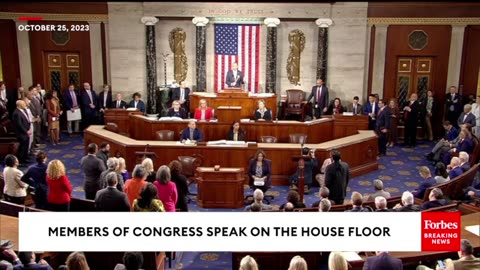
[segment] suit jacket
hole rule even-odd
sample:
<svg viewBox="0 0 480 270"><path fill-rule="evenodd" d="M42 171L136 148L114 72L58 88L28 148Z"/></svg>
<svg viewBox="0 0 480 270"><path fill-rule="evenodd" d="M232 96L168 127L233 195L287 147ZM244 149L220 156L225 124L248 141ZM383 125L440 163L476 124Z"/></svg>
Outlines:
<svg viewBox="0 0 480 270"><path fill-rule="evenodd" d="M42 115L42 110L43 108L40 100L35 98L36 97L32 97L29 107L31 111L33 116L36 117L41 117Z"/></svg>
<svg viewBox="0 0 480 270"><path fill-rule="evenodd" d="M446 110L447 114L450 113L454 112L455 113L459 113L461 112L463 107L462 104L462 96L457 93L453 99L451 93L447 93L446 98Z"/></svg>
<svg viewBox="0 0 480 270"><path fill-rule="evenodd" d="M81 168L84 174L84 180L85 178L84 187L85 191L93 191L100 190L102 187L100 181L100 176L102 172L106 170L105 166L103 161L93 155L88 155L83 157L80 161Z"/></svg>
<svg viewBox="0 0 480 270"><path fill-rule="evenodd" d="M112 108L112 92L110 91L107 92L106 106L104 106L104 100L105 92L103 91L98 95L97 108L99 109Z"/></svg>
<svg viewBox="0 0 480 270"><path fill-rule="evenodd" d="M142 112L145 113L146 111L145 103L141 100L139 100L137 104L137 109ZM130 108L134 108L135 106L135 101L133 100L131 100L128 106Z"/></svg>
<svg viewBox="0 0 480 270"><path fill-rule="evenodd" d="M450 180L452 180L457 177L461 175L463 172L461 168L461 167L458 166L454 168L449 172L449 176Z"/></svg>
<svg viewBox="0 0 480 270"><path fill-rule="evenodd" d="M346 194L346 190L349 182L350 172L348 164L340 160L340 167L338 173L336 170L336 164L334 161L332 164L328 165L325 171L325 185L330 189L329 199L336 201L344 200Z"/></svg>
<svg viewBox="0 0 480 270"><path fill-rule="evenodd" d="M444 138L449 141L453 141L454 140L458 137L459 133L457 129L456 128L452 126L452 128L450 130L446 131L446 133Z"/></svg>
<svg viewBox="0 0 480 270"><path fill-rule="evenodd" d="M262 163L262 175L261 177L267 176L264 186L266 188L270 188L271 186L271 161L267 159L264 159ZM254 181L253 176L256 175L256 164L257 160L255 159L251 159L249 165L248 169L249 185L252 186L254 185Z"/></svg>
<svg viewBox="0 0 480 270"><path fill-rule="evenodd" d="M95 198L95 207L98 211L113 212L130 212L130 207L127 195L125 193L121 192L115 187L108 187L98 191Z"/></svg>
<svg viewBox="0 0 480 270"><path fill-rule="evenodd" d="M421 210L419 205L411 204L409 205L405 205L400 208L396 209L395 210L395 211L400 212L417 212Z"/></svg>
<svg viewBox="0 0 480 270"><path fill-rule="evenodd" d="M403 265L401 260L392 256L386 252L382 252L377 256L372 257L368 257L365 262L363 268L363 270L401 270L403 269Z"/></svg>
<svg viewBox="0 0 480 270"><path fill-rule="evenodd" d="M63 96L64 98L65 109L67 110L71 110L73 107L73 102L72 97L69 90L67 90L64 94ZM81 100L79 94L77 90L74 90L74 92L76 96L77 104L78 108L80 108L81 104ZM88 94L87 97L88 99Z"/></svg>
<svg viewBox="0 0 480 270"><path fill-rule="evenodd" d="M447 270L475 270L480 269L480 259L476 258L472 255L468 255L470 256L463 257L458 260L454 260L451 264L447 264Z"/></svg>
<svg viewBox="0 0 480 270"><path fill-rule="evenodd" d="M471 167L469 162L467 161L468 162L464 162L463 165L462 163L460 167L464 173L465 172L468 171Z"/></svg>
<svg viewBox="0 0 480 270"><path fill-rule="evenodd" d="M458 153L462 151L464 151L470 154L473 152L475 146L473 140L470 138L467 138L463 139L463 141L460 139L456 146L456 152Z"/></svg>
<svg viewBox="0 0 480 270"><path fill-rule="evenodd" d="M183 108L179 108L179 111L177 112L174 111L174 108L170 108L168 111L167 115L170 117L176 116L182 118L182 119L186 119L187 117L187 113L185 109Z"/></svg>
<svg viewBox="0 0 480 270"><path fill-rule="evenodd" d="M368 197L366 201L371 201L375 200L376 197L380 197L380 196L385 198L386 199L390 198L391 196L392 195L388 192L383 190L378 190L380 191L377 191L373 194L372 194Z"/></svg>
<svg viewBox="0 0 480 270"><path fill-rule="evenodd" d="M377 116L379 109L378 104L379 103L375 102L373 107L370 102L368 102L363 106L364 108L364 114L367 115L373 112L372 109L375 108L374 112L375 114L374 118L376 118L376 114ZM373 121L372 117L369 116L369 120Z"/></svg>
<svg viewBox="0 0 480 270"><path fill-rule="evenodd" d="M440 200L428 201L423 203L421 207L422 210L426 210L432 208L438 207L446 205L446 201L442 199Z"/></svg>
<svg viewBox="0 0 480 270"><path fill-rule="evenodd" d="M32 264L27 264L23 265L21 264L17 265L12 269L17 270L53 270L53 269L50 265L46 265L35 263L30 263Z"/></svg>
<svg viewBox="0 0 480 270"><path fill-rule="evenodd" d="M25 115L17 108L13 113L12 118L14 128L16 136L19 138L24 140L28 140L29 136L28 137L27 133L30 128L30 124L29 121ZM25 114L27 114L26 111Z"/></svg>
<svg viewBox="0 0 480 270"><path fill-rule="evenodd" d="M328 107L329 103L329 91L327 86L325 85L320 86L322 87L321 95L319 100L317 100L317 94L318 86L316 85L314 86L313 86L310 94L308 98L307 97L307 102L311 102L310 101L313 97L313 103L314 105L318 105L319 110L323 110L323 108Z"/></svg>
<svg viewBox="0 0 480 270"><path fill-rule="evenodd" d="M473 126L471 127L476 126L476 118L474 114L472 113L468 113L468 114L464 121L465 114L466 113L462 112L459 117L457 121L457 123L459 126L463 124L468 123L472 125Z"/></svg>
<svg viewBox="0 0 480 270"><path fill-rule="evenodd" d="M90 98L86 90L82 91L81 94L81 98L84 110L85 115L90 117L95 116L97 111L98 111L98 107L95 107L93 110L90 106L91 102L93 105L97 106L98 102L98 99L96 94L94 90L92 89L91 88L92 103L90 100Z"/></svg>
<svg viewBox="0 0 480 270"><path fill-rule="evenodd" d="M404 107L409 106L411 110L410 112L406 111L404 111L404 116L405 124L407 125L416 126L418 120L419 108L419 104L418 106L419 101L418 100L410 104L410 101L405 102L404 106L401 109L403 110Z"/></svg>
<svg viewBox="0 0 480 270"><path fill-rule="evenodd" d="M120 105L119 109L122 108L120 109L124 109L128 108L128 104L124 101L122 100L120 101ZM111 107L109 108L117 108L117 100L115 100L111 102Z"/></svg>
<svg viewBox="0 0 480 270"><path fill-rule="evenodd" d="M208 121L214 116L213 113L213 109L209 107L207 107L207 109L205 111L205 120ZM201 109L199 108L198 107L195 111L194 118L198 120L201 120Z"/></svg>
<svg viewBox="0 0 480 270"><path fill-rule="evenodd" d="M354 115L359 115L363 114L363 107L362 105L358 103L357 106L356 111L354 111L353 104L349 104L347 107L347 111L349 112L353 112Z"/></svg>
<svg viewBox="0 0 480 270"><path fill-rule="evenodd" d="M238 141L246 141L246 134L245 130L241 129L239 129L238 134ZM227 140L233 140L234 138L233 128L231 128L227 136Z"/></svg>
<svg viewBox="0 0 480 270"><path fill-rule="evenodd" d="M353 206L353 208L349 210L348 210L344 212L369 212L369 210L368 209L361 206L357 207L359 206Z"/></svg>
<svg viewBox="0 0 480 270"><path fill-rule="evenodd" d="M234 75L233 70L229 70L227 73L225 82L227 86L228 87L241 87L241 84L243 84L244 77L243 72L237 69L237 76L235 79ZM235 83L235 85L233 86L231 86L231 83Z"/></svg>
<svg viewBox="0 0 480 270"><path fill-rule="evenodd" d="M48 188L46 180L46 176L47 164L43 163L36 163L38 164L31 165L22 177L21 181L26 183L35 188L35 195L38 196L44 196L46 201L46 199Z"/></svg>
<svg viewBox="0 0 480 270"><path fill-rule="evenodd" d="M258 110L255 111L255 115L254 116L255 120L263 119L267 121L271 121L272 119L272 117L271 110L267 109L266 110L264 113L263 118L261 114Z"/></svg>
<svg viewBox="0 0 480 270"><path fill-rule="evenodd" d="M180 87L176 88L173 88L172 91L172 100L180 100L181 94ZM189 96L191 89L187 87L185 88L184 89L184 98L186 102L189 102Z"/></svg>
<svg viewBox="0 0 480 270"><path fill-rule="evenodd" d="M376 122L376 130L379 135L381 131L383 129L390 129L390 111L389 107L384 107L383 110L379 111L377 115Z"/></svg>
<svg viewBox="0 0 480 270"><path fill-rule="evenodd" d="M423 199L426 189L432 186L436 185L436 180L432 177L428 177L430 178L425 179L420 185L417 191L413 193L414 197L418 198Z"/></svg>
<svg viewBox="0 0 480 270"><path fill-rule="evenodd" d="M203 140L203 135L202 131L198 128L195 128L193 134L193 140L197 141L198 142L202 142ZM183 130L182 131L180 139L180 141L190 139L190 134L189 127L188 127Z"/></svg>

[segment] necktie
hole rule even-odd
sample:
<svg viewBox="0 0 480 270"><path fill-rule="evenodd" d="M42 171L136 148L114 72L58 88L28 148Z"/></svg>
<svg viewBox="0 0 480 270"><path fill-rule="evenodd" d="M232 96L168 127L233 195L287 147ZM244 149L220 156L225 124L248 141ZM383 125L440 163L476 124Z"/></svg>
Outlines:
<svg viewBox="0 0 480 270"><path fill-rule="evenodd" d="M93 104L92 93L91 95L91 90L87 90L87 94L88 94L90 100L90 104Z"/></svg>
<svg viewBox="0 0 480 270"><path fill-rule="evenodd" d="M357 110L357 106L355 104L354 109L354 114L356 114Z"/></svg>
<svg viewBox="0 0 480 270"><path fill-rule="evenodd" d="M120 108L120 101L117 101L117 104L116 108Z"/></svg>
<svg viewBox="0 0 480 270"><path fill-rule="evenodd" d="M76 96L74 91L70 91L70 92L72 99L72 103L73 107L77 107L77 103Z"/></svg>
<svg viewBox="0 0 480 270"><path fill-rule="evenodd" d="M465 114L463 121L464 124L466 119L467 118L468 114Z"/></svg>
<svg viewBox="0 0 480 270"><path fill-rule="evenodd" d="M320 101L321 95L321 87L317 87L317 103L321 102Z"/></svg>
<svg viewBox="0 0 480 270"><path fill-rule="evenodd" d="M29 123L31 122L31 121L28 115L27 109L23 109L22 111L26 118Z"/></svg>
<svg viewBox="0 0 480 270"><path fill-rule="evenodd" d="M193 133L194 133L192 128L191 130L190 128L190 140L193 140Z"/></svg>

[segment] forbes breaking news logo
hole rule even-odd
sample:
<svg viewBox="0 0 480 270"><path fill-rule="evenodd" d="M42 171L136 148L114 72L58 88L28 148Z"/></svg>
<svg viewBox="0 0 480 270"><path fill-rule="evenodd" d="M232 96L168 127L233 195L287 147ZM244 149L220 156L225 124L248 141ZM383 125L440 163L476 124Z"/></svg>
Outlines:
<svg viewBox="0 0 480 270"><path fill-rule="evenodd" d="M456 251L460 250L461 228L461 212L423 212L421 217L422 227L422 232L421 251Z"/></svg>

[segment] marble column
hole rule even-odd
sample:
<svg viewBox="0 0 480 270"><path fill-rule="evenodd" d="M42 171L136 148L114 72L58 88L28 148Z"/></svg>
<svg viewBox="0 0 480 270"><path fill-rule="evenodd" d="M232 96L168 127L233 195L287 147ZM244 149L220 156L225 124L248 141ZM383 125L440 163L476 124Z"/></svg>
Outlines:
<svg viewBox="0 0 480 270"><path fill-rule="evenodd" d="M191 20L196 27L196 91L202 92L206 92L206 26L210 20L205 17L196 17Z"/></svg>
<svg viewBox="0 0 480 270"><path fill-rule="evenodd" d="M452 25L452 31L450 47L449 60L447 78L447 83L446 88L452 86L456 86L460 88L464 88L459 86L460 71L461 67L462 56L464 36L465 29L466 25Z"/></svg>
<svg viewBox="0 0 480 270"><path fill-rule="evenodd" d="M384 83L386 51L386 46L388 25L375 25L375 37L373 46L374 46L373 58L372 77L372 84L371 89L369 89L370 93L375 93L379 94L380 98L383 98L384 88Z"/></svg>
<svg viewBox="0 0 480 270"><path fill-rule="evenodd" d="M277 27L280 23L280 20L277 18L265 18L264 23L267 27L266 65L266 83L265 92L270 93L275 93L277 87L276 86L277 52ZM277 89L279 90L278 97L280 97L281 89Z"/></svg>
<svg viewBox="0 0 480 270"><path fill-rule="evenodd" d="M31 54L30 50L29 33L28 31L16 31L17 35L18 53L19 56L20 74L21 83L27 90L29 85L33 85ZM20 25L27 25L29 21L16 21L16 29ZM7 87L17 87L11 85ZM6 65L2 68L6 69ZM36 84L41 82L35 82ZM44 85L45 86L46 82Z"/></svg>
<svg viewBox="0 0 480 270"><path fill-rule="evenodd" d="M316 78L325 81L327 80L327 68L328 62L327 64L328 54L328 27L334 22L328 18L318 18L315 22L319 28L318 37L317 65Z"/></svg>
<svg viewBox="0 0 480 270"><path fill-rule="evenodd" d="M159 20L155 17L142 17L140 21L146 25L146 58L147 80L147 114L157 114L157 104L156 91L157 85L156 54L155 31L155 25Z"/></svg>
<svg viewBox="0 0 480 270"><path fill-rule="evenodd" d="M101 32L101 22L93 21L89 21L90 31L89 30L90 38L91 58L92 76L92 80L91 84L94 89L98 89L97 92L102 91L104 82L103 77L102 45Z"/></svg>

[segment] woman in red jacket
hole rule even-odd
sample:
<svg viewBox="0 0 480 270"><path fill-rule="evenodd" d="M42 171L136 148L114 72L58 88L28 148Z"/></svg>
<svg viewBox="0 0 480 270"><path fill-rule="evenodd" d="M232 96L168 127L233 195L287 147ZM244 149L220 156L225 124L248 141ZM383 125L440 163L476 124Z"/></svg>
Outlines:
<svg viewBox="0 0 480 270"><path fill-rule="evenodd" d="M212 118L214 117L212 108L208 107L207 102L205 99L201 99L199 102L199 106L195 111L194 118L198 120L203 120L208 121Z"/></svg>
<svg viewBox="0 0 480 270"><path fill-rule="evenodd" d="M65 167L63 163L59 160L56 159L51 161L48 165L47 172L47 180L48 190L47 201L49 206L49 210L54 211L58 211L62 212L69 211L72 190L72 186L65 172Z"/></svg>

